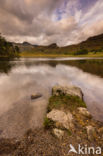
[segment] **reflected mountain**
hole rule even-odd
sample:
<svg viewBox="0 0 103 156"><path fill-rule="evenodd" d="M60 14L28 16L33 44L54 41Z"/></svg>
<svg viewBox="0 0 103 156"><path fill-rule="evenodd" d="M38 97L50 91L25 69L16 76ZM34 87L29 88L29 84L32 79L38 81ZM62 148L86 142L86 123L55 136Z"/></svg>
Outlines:
<svg viewBox="0 0 103 156"><path fill-rule="evenodd" d="M35 64L36 65L49 65L53 67L56 67L56 65L61 64L71 66L77 67L85 72L93 74L98 76L103 77L103 59L89 59L85 60L64 60L58 61L60 60L56 61L58 60L49 60L43 61L39 60L41 61L35 60L36 61L32 60L25 61L25 66L29 68L30 67Z"/></svg>

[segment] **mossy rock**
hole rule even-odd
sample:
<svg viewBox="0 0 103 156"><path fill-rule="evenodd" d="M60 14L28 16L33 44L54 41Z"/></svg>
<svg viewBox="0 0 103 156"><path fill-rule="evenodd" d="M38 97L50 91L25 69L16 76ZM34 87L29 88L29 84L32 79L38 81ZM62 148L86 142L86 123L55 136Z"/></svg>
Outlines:
<svg viewBox="0 0 103 156"><path fill-rule="evenodd" d="M86 108L86 105L82 99L81 99L77 96L70 96L62 95L60 96L51 96L49 100L48 109L47 107L47 112L49 112L53 109L55 108L56 109L61 109L61 108L65 110L68 110L73 111L79 107L83 107Z"/></svg>

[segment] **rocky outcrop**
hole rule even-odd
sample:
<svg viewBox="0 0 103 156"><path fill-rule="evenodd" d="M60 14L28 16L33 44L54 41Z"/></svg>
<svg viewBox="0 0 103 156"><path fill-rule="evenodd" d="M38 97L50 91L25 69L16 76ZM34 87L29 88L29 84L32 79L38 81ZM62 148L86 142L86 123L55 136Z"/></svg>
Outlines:
<svg viewBox="0 0 103 156"><path fill-rule="evenodd" d="M80 88L73 86L54 86L52 90L52 94L57 96L62 95L66 95L77 96L81 98L82 100L83 98L83 94Z"/></svg>
<svg viewBox="0 0 103 156"><path fill-rule="evenodd" d="M88 155L86 152L90 150L89 155L96 155L87 147L101 147L102 150L103 144L103 124L94 120L89 116L91 116L87 109L85 108L86 106L82 104L81 96L76 97L74 97L78 95L71 95L74 96L69 98L70 93L68 89L69 94L64 94L65 92L63 91L59 92L55 90L53 94L58 96L52 96L49 100L49 104L53 103L52 104L52 106L49 110L46 116L46 118L44 118L44 127L46 128L38 128L34 130L29 129L25 135L20 140L18 139L14 140L10 139L1 139L0 142L0 156L13 155L13 156L22 155L33 155L40 156L38 155L55 156L60 156L67 155L69 149L69 145L72 144L74 148L78 149L77 148L76 145L81 145L80 151L80 155ZM72 152L68 154L71 156L76 154ZM33 99L38 98L38 96L33 95ZM102 153L99 153L99 155L103 155L103 151ZM68 97L66 96L59 96L62 95L68 95ZM74 99L71 102L70 99ZM64 104L65 102L64 107L63 106L63 102ZM74 105L71 103L74 102ZM84 145L82 148L82 144ZM55 106L58 105L58 107ZM77 105L76 107L74 106ZM84 154L81 153L83 152Z"/></svg>
<svg viewBox="0 0 103 156"><path fill-rule="evenodd" d="M59 86L54 86L52 90L52 95L53 95L50 99L48 112L46 117L51 121L54 123L50 130L52 130L53 133L57 138L62 139L60 138L65 138L65 135L69 134L68 135L73 137L73 135L76 135L76 138L72 138L75 140L77 139L77 141L83 139L89 142L91 142L90 141L95 143L96 140L98 143L101 137L99 136L102 136L103 138L103 128L101 124L93 119L89 111L87 110L86 105L83 100L83 94L80 88L73 86L72 87L66 86L67 87ZM70 100L71 99L73 100Z"/></svg>
<svg viewBox="0 0 103 156"><path fill-rule="evenodd" d="M73 117L71 113L69 111L67 114L64 112L60 110L53 109L52 111L47 114L47 118L53 120L55 123L56 121L56 126L59 127L59 126L64 128L67 129L73 128Z"/></svg>
<svg viewBox="0 0 103 156"><path fill-rule="evenodd" d="M78 109L78 113L79 113L84 116L90 118L92 117L90 113L86 108L80 107Z"/></svg>

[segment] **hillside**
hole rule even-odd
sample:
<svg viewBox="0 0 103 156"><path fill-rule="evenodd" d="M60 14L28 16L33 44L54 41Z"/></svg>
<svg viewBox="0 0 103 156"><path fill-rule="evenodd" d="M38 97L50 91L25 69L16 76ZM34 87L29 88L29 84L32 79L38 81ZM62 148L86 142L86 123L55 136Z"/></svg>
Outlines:
<svg viewBox="0 0 103 156"><path fill-rule="evenodd" d="M86 41L84 41L77 45L78 48L84 48L90 51L92 51L95 50L93 51L98 50L96 51L100 50L98 51L103 50L103 34L100 35L88 38ZM69 48L69 47L68 46L68 48Z"/></svg>
<svg viewBox="0 0 103 156"><path fill-rule="evenodd" d="M18 46L21 52L33 53L38 54L38 53L43 54L76 54L74 55L79 54L87 54L89 52L97 53L98 52L103 52L103 34L100 35L99 35L92 37L88 38L87 40L75 45L71 45L64 47L59 47L54 43L50 45L47 46L33 45L27 42L19 43L14 43L15 46Z"/></svg>

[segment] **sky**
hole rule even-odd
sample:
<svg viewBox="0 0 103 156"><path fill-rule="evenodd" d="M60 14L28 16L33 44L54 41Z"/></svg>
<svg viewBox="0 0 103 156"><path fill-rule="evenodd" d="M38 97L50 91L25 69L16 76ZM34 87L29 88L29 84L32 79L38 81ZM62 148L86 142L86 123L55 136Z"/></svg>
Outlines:
<svg viewBox="0 0 103 156"><path fill-rule="evenodd" d="M18 42L22 42L26 41L36 45L48 45L53 43L57 43L59 47L60 46L65 46L73 44L76 44L87 39L88 37L96 35L103 33L103 0L0 0L0 33L9 41Z"/></svg>

